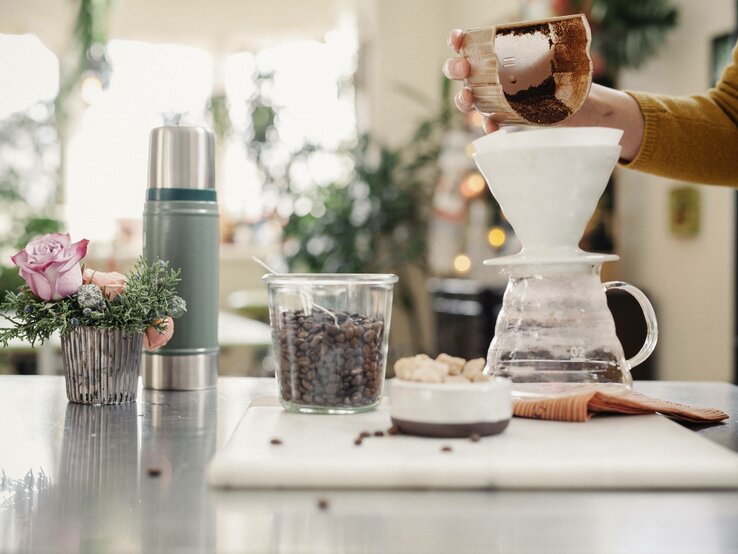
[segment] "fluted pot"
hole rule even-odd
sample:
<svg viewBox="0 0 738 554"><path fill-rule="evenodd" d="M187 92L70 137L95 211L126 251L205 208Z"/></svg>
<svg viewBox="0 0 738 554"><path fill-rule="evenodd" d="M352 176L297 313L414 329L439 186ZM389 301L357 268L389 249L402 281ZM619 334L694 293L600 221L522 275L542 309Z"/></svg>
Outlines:
<svg viewBox="0 0 738 554"><path fill-rule="evenodd" d="M111 404L119 404L136 401L143 338L142 334L126 332L122 329L103 329L91 327L80 327L62 336L63 365L65 373L67 397L71 402L96 405Z"/></svg>

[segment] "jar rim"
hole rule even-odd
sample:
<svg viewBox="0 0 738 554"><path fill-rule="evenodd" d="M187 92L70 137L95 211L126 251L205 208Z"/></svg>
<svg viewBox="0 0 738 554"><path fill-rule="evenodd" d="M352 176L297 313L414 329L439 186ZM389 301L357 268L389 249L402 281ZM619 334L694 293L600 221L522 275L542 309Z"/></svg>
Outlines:
<svg viewBox="0 0 738 554"><path fill-rule="evenodd" d="M303 273L273 274L269 273L264 275L261 279L268 285L276 284L279 285L290 285L294 284L309 285L352 284L373 285L371 284L383 285L396 283L399 279L397 275L393 274L367 273Z"/></svg>

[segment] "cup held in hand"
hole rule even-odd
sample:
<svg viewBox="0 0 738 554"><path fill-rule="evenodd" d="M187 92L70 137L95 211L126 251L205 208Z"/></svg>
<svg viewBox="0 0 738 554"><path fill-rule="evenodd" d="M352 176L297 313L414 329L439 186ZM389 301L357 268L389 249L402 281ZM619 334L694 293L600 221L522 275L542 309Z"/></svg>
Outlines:
<svg viewBox="0 0 738 554"><path fill-rule="evenodd" d="M508 114L501 123L514 124L552 125L565 120L579 109L588 95L592 78L592 62L589 52L591 33L585 16L581 14L535 21L512 23L465 31L461 52L470 64L470 73L464 84L472 91L475 107L483 114Z"/></svg>

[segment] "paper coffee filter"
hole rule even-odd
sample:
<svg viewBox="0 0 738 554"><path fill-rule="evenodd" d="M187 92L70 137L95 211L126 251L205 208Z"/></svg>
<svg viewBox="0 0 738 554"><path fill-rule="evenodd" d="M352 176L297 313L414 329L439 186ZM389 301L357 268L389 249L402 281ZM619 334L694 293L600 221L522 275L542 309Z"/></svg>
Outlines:
<svg viewBox="0 0 738 554"><path fill-rule="evenodd" d="M488 134L473 141L473 145L476 153L484 153L504 149L566 147L583 147L587 146L618 145L623 133L620 129L601 127L559 127L555 128L534 128L522 130L518 128L508 130L504 128L496 132Z"/></svg>

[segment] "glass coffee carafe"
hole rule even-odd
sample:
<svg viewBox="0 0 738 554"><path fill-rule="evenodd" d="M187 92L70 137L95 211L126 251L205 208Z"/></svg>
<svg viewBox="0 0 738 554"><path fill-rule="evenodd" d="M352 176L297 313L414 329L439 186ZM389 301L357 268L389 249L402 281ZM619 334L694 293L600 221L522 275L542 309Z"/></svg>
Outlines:
<svg viewBox="0 0 738 554"><path fill-rule="evenodd" d="M492 192L523 245L523 249L515 255L485 261L487 265L498 266L509 279L488 354L486 371L494 375L511 378L515 395L539 394L567 389L561 385L612 384L628 387L632 384L630 370L648 357L656 347L657 323L652 306L645 295L636 287L620 281L601 283L600 272L603 263L619 259L616 255L583 252L578 246L585 225L593 212L619 156L621 130L601 128L548 128L515 132L502 130L475 141L475 161L486 179ZM616 334L613 318L607 306L606 291L619 288L633 295L643 310L647 326L647 337L641 350L631 359L626 359Z"/></svg>
<svg viewBox="0 0 738 554"><path fill-rule="evenodd" d="M512 378L517 393L541 391L537 385L548 383L615 383L630 386L632 382L630 368L639 364L650 355L656 345L656 318L650 303L640 290L624 282L600 282L600 262L526 266L520 265L508 267L509 281L486 362L495 375ZM608 308L605 293L615 288L627 291L637 299L643 310L648 330L646 341L641 349L633 358L626 360L620 343L616 335L613 318Z"/></svg>

